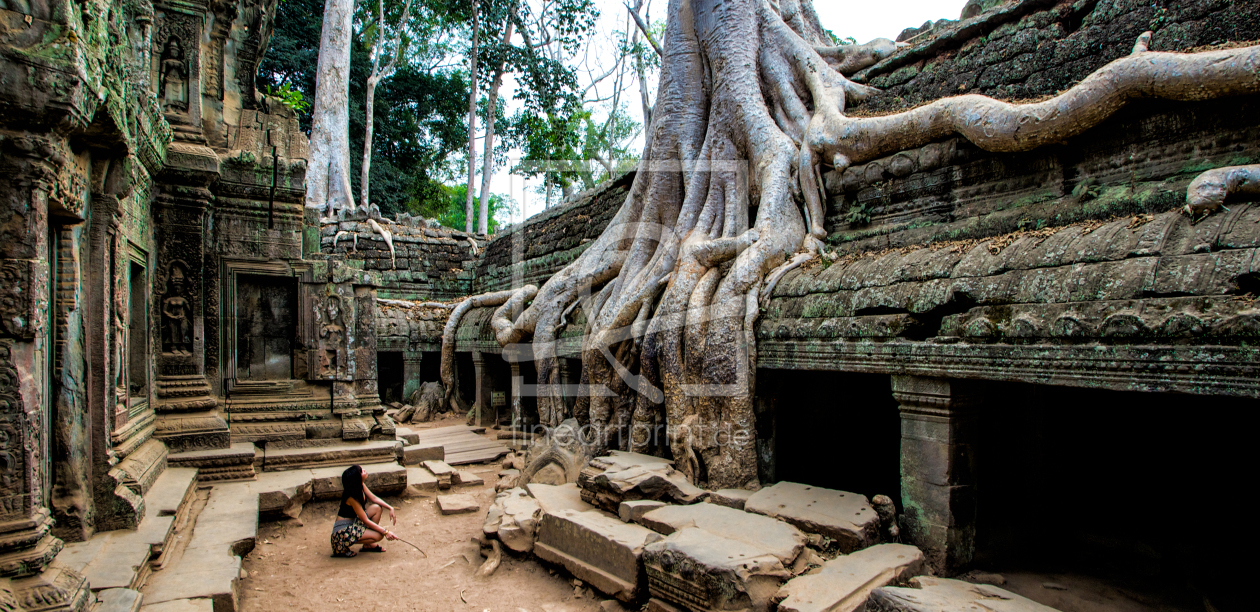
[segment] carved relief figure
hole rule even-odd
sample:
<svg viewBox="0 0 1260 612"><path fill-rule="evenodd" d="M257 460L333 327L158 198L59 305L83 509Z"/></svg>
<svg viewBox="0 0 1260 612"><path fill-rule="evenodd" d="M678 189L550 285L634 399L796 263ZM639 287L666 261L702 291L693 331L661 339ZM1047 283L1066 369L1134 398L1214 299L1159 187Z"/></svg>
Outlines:
<svg viewBox="0 0 1260 612"><path fill-rule="evenodd" d="M185 269L180 263L173 263L170 269L166 296L162 303L163 335L163 352L190 357L192 353L192 308L186 296L186 276Z"/></svg>
<svg viewBox="0 0 1260 612"><path fill-rule="evenodd" d="M4 500L0 515L7 514L13 507L11 498L26 493L24 483L26 477L23 458L24 446L23 434L24 412L18 387L18 376L16 368L12 365L10 344L0 342L0 500Z"/></svg>
<svg viewBox="0 0 1260 612"><path fill-rule="evenodd" d="M168 41L161 57L160 72L159 94L163 100L163 108L168 110L188 111L188 81L189 73L181 42L176 36L171 36Z"/></svg>
<svg viewBox="0 0 1260 612"><path fill-rule="evenodd" d="M319 372L322 377L332 377L338 375L346 364L345 353L346 332L343 317L341 299L338 295L329 295L325 305L327 318L319 330L319 341L320 345L319 358Z"/></svg>

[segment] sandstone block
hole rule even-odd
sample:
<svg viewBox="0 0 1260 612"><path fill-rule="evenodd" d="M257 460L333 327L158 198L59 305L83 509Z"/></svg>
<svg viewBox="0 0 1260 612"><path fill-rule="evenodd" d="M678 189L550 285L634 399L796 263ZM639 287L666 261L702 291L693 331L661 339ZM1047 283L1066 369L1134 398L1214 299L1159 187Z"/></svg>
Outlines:
<svg viewBox="0 0 1260 612"><path fill-rule="evenodd" d="M452 480L453 484L464 486L480 486L484 484L484 479L470 471L462 470L457 470Z"/></svg>
<svg viewBox="0 0 1260 612"><path fill-rule="evenodd" d="M912 578L910 588L894 587L877 588L871 593L870 601L884 610L895 612L936 612L941 610L982 611L998 610L1002 612L1058 612L1055 609L994 586L926 576Z"/></svg>
<svg viewBox="0 0 1260 612"><path fill-rule="evenodd" d="M444 515L448 515L477 512L480 506L472 496L464 494L452 494L448 495L437 496L437 504L440 512Z"/></svg>
<svg viewBox="0 0 1260 612"><path fill-rule="evenodd" d="M540 506L545 513L552 513L567 509L582 511L595 510L593 506L583 500L576 484L571 483L563 485L549 485L532 482L525 486L530 495L539 501Z"/></svg>
<svg viewBox="0 0 1260 612"><path fill-rule="evenodd" d="M635 500L622 502L619 507L619 518L624 522L642 524L641 518L644 514L665 506L664 502L653 500Z"/></svg>
<svg viewBox="0 0 1260 612"><path fill-rule="evenodd" d="M794 578L783 586L775 597L779 602L779 612L852 612L863 607L873 591L877 588L901 582L923 570L924 556L916 547L900 544L881 544L827 561L817 573Z"/></svg>
<svg viewBox="0 0 1260 612"><path fill-rule="evenodd" d="M705 498L709 493L691 484L682 473L674 469L671 461L657 457L613 450L609 455L593 459L579 474L578 483L584 500L609 512L617 512L622 501L653 499L685 504L695 503Z"/></svg>
<svg viewBox="0 0 1260 612"><path fill-rule="evenodd" d="M768 610L773 596L790 575L778 558L756 546L715 535L702 529L687 527L660 541L646 547L643 557L651 597L690 610L747 610L751 612L764 612Z"/></svg>
<svg viewBox="0 0 1260 612"><path fill-rule="evenodd" d="M403 453L402 462L405 465L412 465L421 464L426 461L444 461L445 457L445 450L443 446L438 444L417 444L419 443L403 447L402 455Z"/></svg>
<svg viewBox="0 0 1260 612"><path fill-rule="evenodd" d="M798 529L784 522L761 515L712 504L695 504L684 506L667 506L645 513L641 518L641 524L664 535L669 535L688 527L696 527L723 538L742 542L774 556L786 567L790 566L806 545L806 536Z"/></svg>
<svg viewBox="0 0 1260 612"><path fill-rule="evenodd" d="M708 501L715 504L741 510L745 510L745 504L754 492L742 489L723 489L709 494Z"/></svg>
<svg viewBox="0 0 1260 612"><path fill-rule="evenodd" d="M567 509L543 515L534 552L542 560L563 565L569 572L601 592L628 603L638 597L642 571L642 556L644 547L660 539L659 535L643 527L624 523L600 512L590 511L582 512Z"/></svg>
<svg viewBox="0 0 1260 612"><path fill-rule="evenodd" d="M787 482L781 482L750 495L744 507L747 511L780 519L789 523L808 533L813 533L829 537L837 542L841 551L847 553L867 547L879 541L879 517L865 496L858 494Z"/></svg>

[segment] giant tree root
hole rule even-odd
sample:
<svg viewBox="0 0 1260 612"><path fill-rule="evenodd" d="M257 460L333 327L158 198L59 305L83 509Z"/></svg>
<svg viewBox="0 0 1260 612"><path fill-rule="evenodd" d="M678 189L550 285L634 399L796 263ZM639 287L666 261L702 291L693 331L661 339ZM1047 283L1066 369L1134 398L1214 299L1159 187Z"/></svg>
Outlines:
<svg viewBox="0 0 1260 612"><path fill-rule="evenodd" d="M469 297L455 306L448 318L442 334L442 346L440 370L440 378L445 391L445 401L449 409L456 410L459 396L457 368L455 362L456 334L460 322L465 314L474 307L498 306L509 300L519 290L506 290Z"/></svg>
<svg viewBox="0 0 1260 612"><path fill-rule="evenodd" d="M1187 192L1186 212L1195 215L1202 213L1210 213L1222 208L1225 200L1230 194L1260 194L1260 165L1245 165L1219 168L1207 171L1201 174L1190 183Z"/></svg>

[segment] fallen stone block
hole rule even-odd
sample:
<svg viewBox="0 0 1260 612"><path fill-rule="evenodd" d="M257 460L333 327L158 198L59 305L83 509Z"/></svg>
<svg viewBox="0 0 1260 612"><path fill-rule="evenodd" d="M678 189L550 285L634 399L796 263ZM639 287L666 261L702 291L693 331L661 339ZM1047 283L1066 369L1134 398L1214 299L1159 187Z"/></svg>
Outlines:
<svg viewBox="0 0 1260 612"><path fill-rule="evenodd" d="M582 511L594 510L595 507L584 501L576 484L571 483L563 485L549 485L532 482L525 486L530 495L538 500L543 513L552 513L567 509Z"/></svg>
<svg viewBox="0 0 1260 612"><path fill-rule="evenodd" d="M462 470L457 470L452 480L453 484L461 486L480 486L484 484L484 480L479 476L470 471Z"/></svg>
<svg viewBox="0 0 1260 612"><path fill-rule="evenodd" d="M410 487L420 492L430 492L439 490L438 480L433 474L423 467L406 467L408 483Z"/></svg>
<svg viewBox="0 0 1260 612"><path fill-rule="evenodd" d="M437 502L438 507L442 515L449 515L476 512L479 510L479 505L472 496L464 494L452 494L439 496L438 495Z"/></svg>
<svg viewBox="0 0 1260 612"><path fill-rule="evenodd" d="M722 489L722 490L711 492L707 500L711 503L744 511L746 502L754 492L742 489Z"/></svg>
<svg viewBox="0 0 1260 612"><path fill-rule="evenodd" d="M761 515L712 504L705 503L683 506L665 506L643 514L639 522L645 526L663 535L669 535L688 527L696 527L720 537L745 543L763 552L774 555L785 567L790 567L806 545L806 536L799 529L781 521Z"/></svg>
<svg viewBox="0 0 1260 612"><path fill-rule="evenodd" d="M682 504L696 503L708 496L708 492L691 484L682 473L674 469L671 461L657 457L613 450L609 455L592 459L580 472L577 481L584 500L608 512L617 513L621 502L646 499L658 500Z"/></svg>
<svg viewBox="0 0 1260 612"><path fill-rule="evenodd" d="M365 484L377 495L392 495L400 493L405 490L408 484L407 469L395 463L363 464ZM339 466L312 469L314 476L312 482L314 499L323 501L340 499L342 494L342 474L345 468Z"/></svg>
<svg viewBox="0 0 1260 612"><path fill-rule="evenodd" d="M520 471L515 469L504 469L497 473L498 480L495 487L497 492L517 487L519 483Z"/></svg>
<svg viewBox="0 0 1260 612"><path fill-rule="evenodd" d="M443 446L439 444L416 444L405 446L402 451L402 463L405 465L415 465L420 464L426 461L444 461L445 457L445 450Z"/></svg>
<svg viewBox="0 0 1260 612"><path fill-rule="evenodd" d="M879 541L879 517L864 495L787 482L780 482L770 487L764 488L750 496L745 505L745 510L785 521L808 533L818 534L835 540L841 552L848 553L867 547Z"/></svg>
<svg viewBox="0 0 1260 612"><path fill-rule="evenodd" d="M926 576L920 576L910 580L911 587L884 587L875 589L871 595L869 609L891 612L936 612L944 610L970 612L1057 612L1057 610L994 586Z"/></svg>
<svg viewBox="0 0 1260 612"><path fill-rule="evenodd" d="M439 489L448 489L451 487L455 473L455 469L441 460L426 460L420 464L434 475L438 480Z"/></svg>
<svg viewBox="0 0 1260 612"><path fill-rule="evenodd" d="M687 612L668 603L656 598L650 598L645 608L645 612Z"/></svg>
<svg viewBox="0 0 1260 612"><path fill-rule="evenodd" d="M398 440L402 441L405 446L410 446L419 444L420 434L408 428L400 428L397 428L395 434Z"/></svg>
<svg viewBox="0 0 1260 612"><path fill-rule="evenodd" d="M518 552L528 552L533 551L538 525L542 512L537 500L529 496L528 492L520 488L513 488L498 494L490 508L483 524L483 533L489 537L496 537L511 550Z"/></svg>
<svg viewBox="0 0 1260 612"><path fill-rule="evenodd" d="M562 565L572 574L607 595L625 602L632 602L639 596L643 566L641 557L646 546L660 539L659 535L641 526L622 523L617 519L595 511L561 510L543 514L534 551L537 556L546 561Z"/></svg>
<svg viewBox="0 0 1260 612"><path fill-rule="evenodd" d="M779 612L851 612L861 609L876 588L902 582L923 571L924 557L917 547L900 544L880 544L826 562L817 573L797 577L784 584L774 599L779 602Z"/></svg>
<svg viewBox="0 0 1260 612"><path fill-rule="evenodd" d="M666 505L664 502L653 500L634 500L621 503L618 510L619 517L623 522L643 524L640 519L643 515Z"/></svg>
<svg viewBox="0 0 1260 612"><path fill-rule="evenodd" d="M721 610L763 612L768 610L773 596L790 575L777 557L755 546L736 540L721 537L699 528L687 527L660 541L645 547L643 558L651 597L690 610Z"/></svg>

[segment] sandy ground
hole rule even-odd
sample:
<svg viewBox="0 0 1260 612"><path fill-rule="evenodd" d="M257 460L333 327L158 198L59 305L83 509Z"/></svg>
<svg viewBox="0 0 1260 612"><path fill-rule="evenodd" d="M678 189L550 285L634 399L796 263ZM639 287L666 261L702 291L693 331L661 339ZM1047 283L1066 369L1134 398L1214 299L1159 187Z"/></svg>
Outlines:
<svg viewBox="0 0 1260 612"><path fill-rule="evenodd" d="M575 587L564 572L554 573L534 558L504 556L503 564L487 579L474 578L475 571L484 560L471 538L480 534L485 513L493 499L499 465L459 466L484 478L482 487L457 487L450 492L471 494L481 504L478 513L442 516L435 506L435 492L385 499L397 508L398 522L394 532L425 550L427 558L402 542L388 542L384 554L364 553L350 559L332 557L329 538L338 502L319 502L306 505L299 519L260 523L257 547L243 561L249 577L242 581L241 608L244 612L295 612L345 610L408 611L595 612L602 598L586 589L581 598L575 598ZM443 421L430 426L457 424Z"/></svg>

